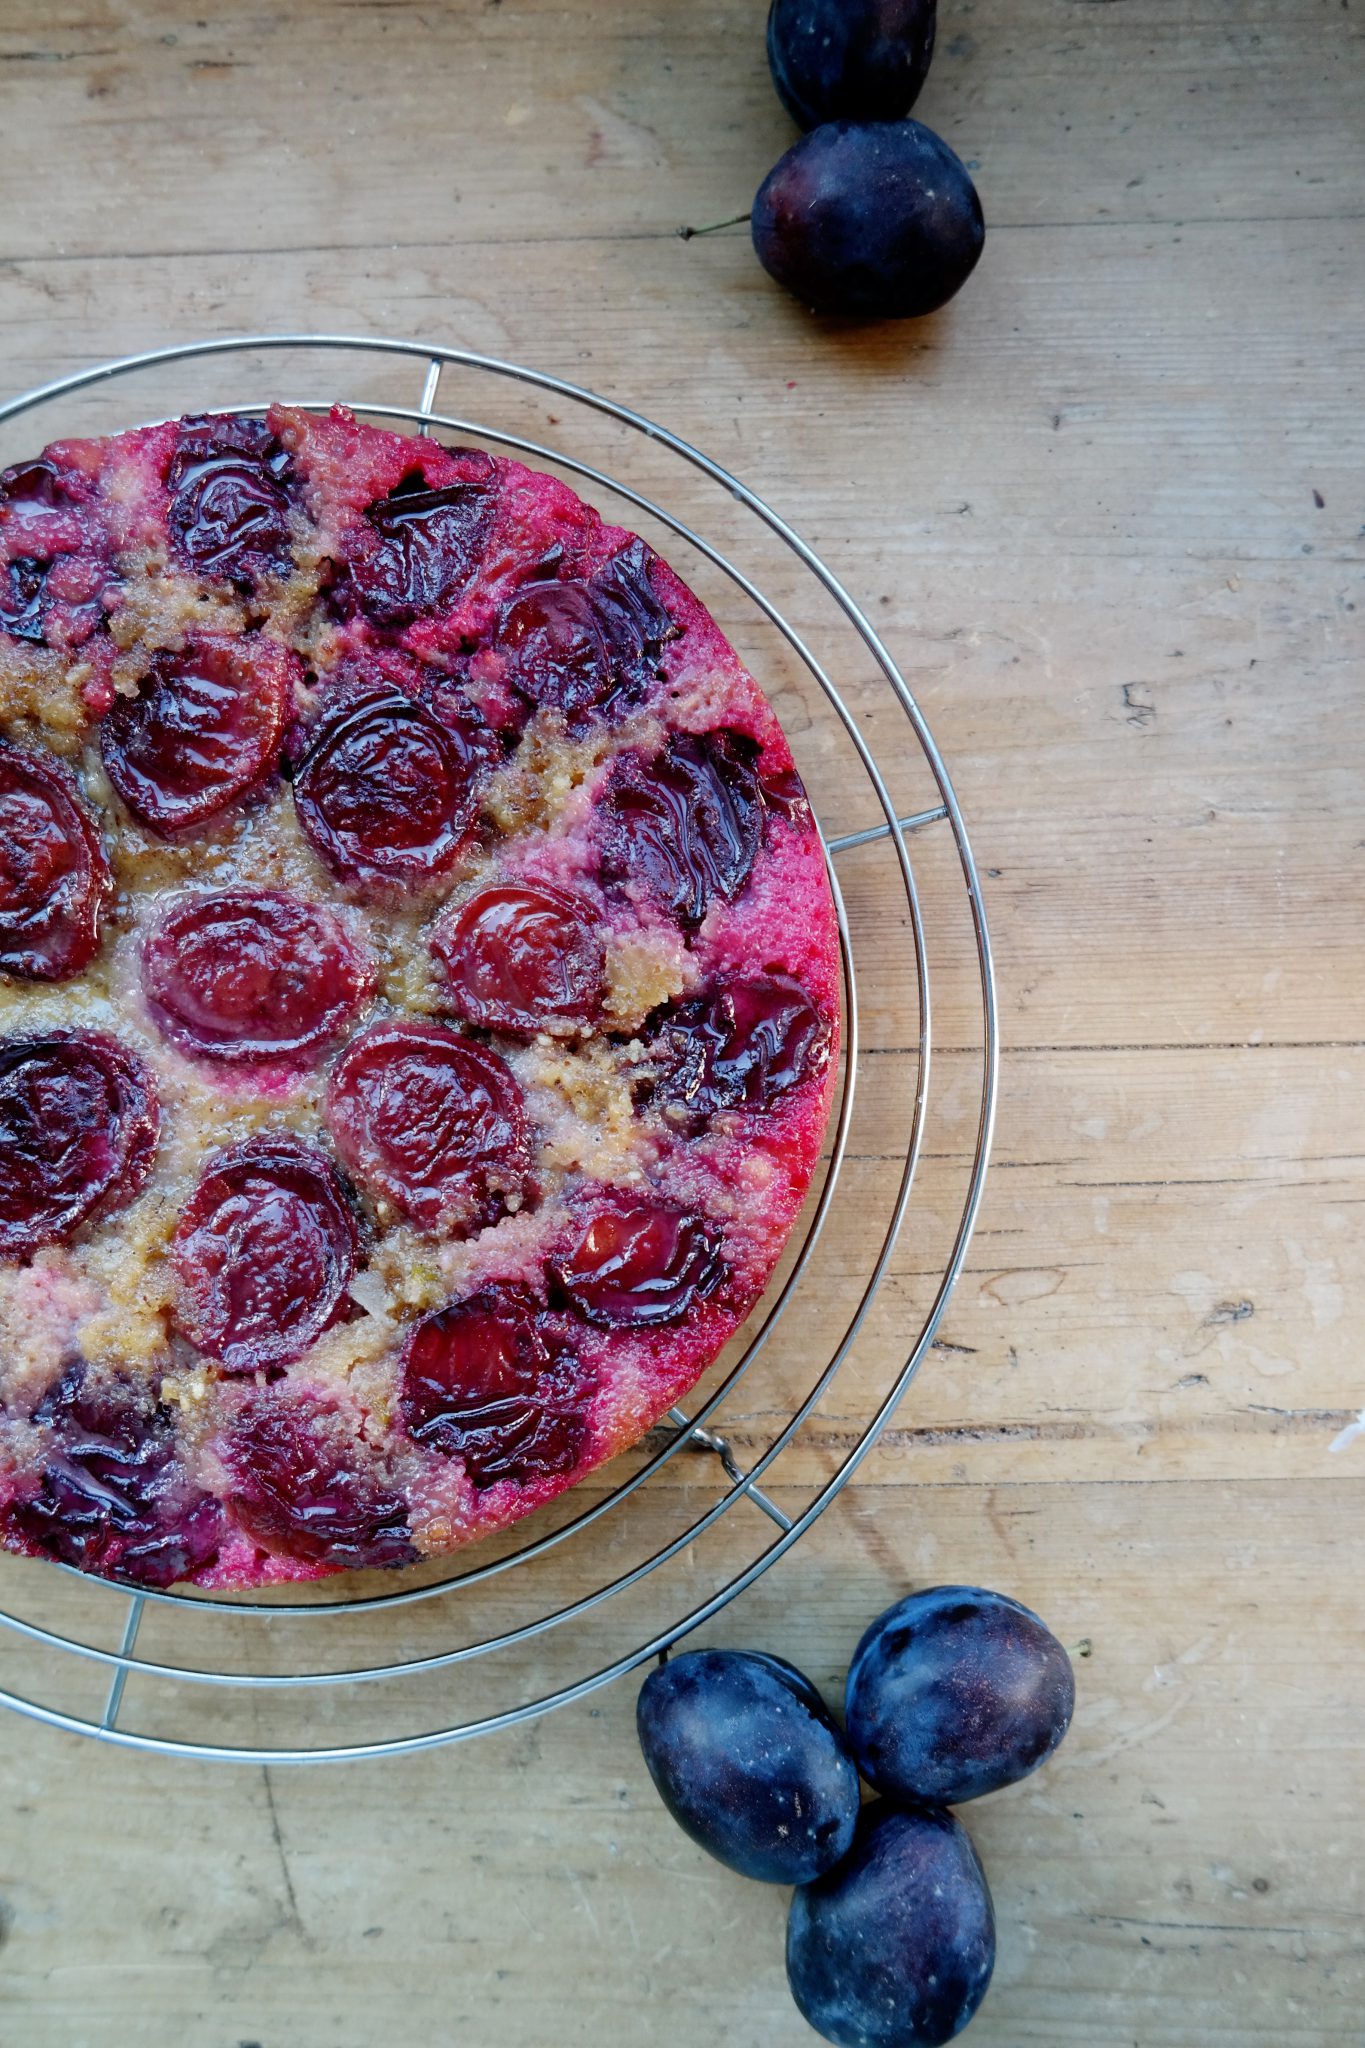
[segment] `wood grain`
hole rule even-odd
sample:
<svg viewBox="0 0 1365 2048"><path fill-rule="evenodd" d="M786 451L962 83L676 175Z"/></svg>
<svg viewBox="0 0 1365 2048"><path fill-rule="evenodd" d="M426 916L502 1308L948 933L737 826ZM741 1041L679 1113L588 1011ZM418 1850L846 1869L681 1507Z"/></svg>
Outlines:
<svg viewBox="0 0 1365 2048"><path fill-rule="evenodd" d="M1365 1143L1361 660L1365 450L1365 80L1359 10L1329 0L946 0L922 114L973 164L991 225L985 261L963 296L933 321L853 332L811 320L767 285L740 230L684 245L674 227L738 211L790 134L766 80L758 0L684 7L610 0L315 0L187 14L164 0L7 0L0 13L0 339L7 392L119 352L204 334L295 329L406 333L512 355L624 399L700 442L797 522L885 628L955 773L989 890L1006 1046L997 1159L977 1238L935 1352L857 1482L794 1552L708 1632L787 1653L834 1689L866 1618L911 1582L998 1583L1089 1643L1074 1736L1048 1771L968 1815L996 1887L1002 1954L974 2040L1002 2048L1333 2048L1363 2042L1361 1604L1365 1445L1328 1449L1365 1397L1359 1345ZM13 1721L0 1760L0 2038L39 2048L370 2048L374 2041L775 2045L810 2040L781 1982L781 1898L713 1868L663 1817L634 1748L629 1681L512 1734L396 1762L310 1772L207 1769L116 1754ZM838 1328L898 1167L889 1142L913 1086L914 996L893 869L874 849L845 863L869 1045L842 1209L801 1316L725 1410L739 1456L760 1455ZM936 972L934 1111L917 1209L864 1342L770 1481L795 1514L864 1428L942 1265L970 1144L977 1013L949 851L925 834L914 844ZM876 806L807 688L757 640L750 650L782 710L831 830L873 822ZM643 1553L693 1518L711 1475L681 1460L545 1583L569 1599L581 1573ZM758 1551L764 1525L737 1512L679 1562L677 1600L698 1596ZM909 808L924 788L903 736L856 665L840 677ZM94 1707L104 1682L5 1641L0 1677ZM405 1727L480 1701L481 1677L445 1675L394 1705ZM771 553L764 578L804 631L830 630L806 583ZM209 367L164 383L165 409L230 395ZM249 1740L266 1708L236 1697L204 1722ZM602 1658L648 1619L627 1601L602 1612ZM538 397L516 417L550 439L580 430ZM372 1688L334 1723L356 1731L387 1711ZM37 1619L58 1596L31 1573L20 1596ZM436 1624L414 1608L398 1647L421 1648ZM569 1668L548 1643L517 1682ZM117 1611L78 1590L104 1643Z"/></svg>

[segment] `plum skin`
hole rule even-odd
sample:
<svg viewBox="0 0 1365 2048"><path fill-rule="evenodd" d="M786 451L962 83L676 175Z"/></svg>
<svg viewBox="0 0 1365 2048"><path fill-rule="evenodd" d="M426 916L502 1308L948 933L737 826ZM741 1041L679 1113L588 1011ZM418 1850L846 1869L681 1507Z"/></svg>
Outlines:
<svg viewBox="0 0 1365 2048"><path fill-rule="evenodd" d="M637 1730L650 1776L673 1817L701 1847L743 1876L771 1883L805 1883L833 1867L845 1854L853 1838L860 1800L859 1778L836 1725L811 1681L783 1660L758 1652L701 1649L672 1658L647 1678L637 1701Z"/></svg>
<svg viewBox="0 0 1365 2048"><path fill-rule="evenodd" d="M936 27L936 0L772 0L767 21L767 54L774 86L786 109L804 130L835 119L896 120L908 115L923 86L932 60Z"/></svg>
<svg viewBox="0 0 1365 2048"><path fill-rule="evenodd" d="M846 1701L848 1740L864 1776L883 1796L958 1804L1023 1779L1051 1755L1069 1728L1075 1700L1074 1672L1067 1652L1035 1613L1009 1597L974 1587L945 1586L912 1594L875 1619L859 1641L848 1675Z"/></svg>
<svg viewBox="0 0 1365 2048"><path fill-rule="evenodd" d="M875 1801L862 1810L853 1847L840 1866L794 1893L788 1919L786 1957L789 1986L801 2013L818 2032L841 2048L940 2048L970 2024L988 1987L995 1959L995 1924L989 1888L971 1840L953 1814L929 1804L899 1810Z"/></svg>
<svg viewBox="0 0 1365 2048"><path fill-rule="evenodd" d="M817 312L858 318L919 317L938 310L960 289L981 256L985 230L980 200L966 168L945 142L917 121L881 123L831 122L800 138L777 163L759 188L751 215L752 240L760 261L774 280Z"/></svg>
<svg viewBox="0 0 1365 2048"><path fill-rule="evenodd" d="M678 1322L701 1300L715 1293L727 1277L721 1229L702 1218L650 1201L628 1201L598 1208L572 1250L564 1257L550 1261L548 1269L557 1287L585 1320L601 1328L645 1328Z"/></svg>

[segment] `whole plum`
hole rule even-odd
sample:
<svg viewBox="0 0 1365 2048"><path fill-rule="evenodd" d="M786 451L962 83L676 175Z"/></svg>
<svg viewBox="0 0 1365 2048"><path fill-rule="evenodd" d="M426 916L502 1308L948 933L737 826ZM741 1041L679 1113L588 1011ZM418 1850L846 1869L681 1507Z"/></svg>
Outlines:
<svg viewBox="0 0 1365 2048"><path fill-rule="evenodd" d="M946 143L919 122L907 120L878 123L833 122L802 136L776 164L759 189L752 211L751 230L756 254L772 278L815 311L858 318L917 317L937 310L959 290L979 260L986 234L980 201L967 169Z"/></svg>
<svg viewBox="0 0 1365 2048"><path fill-rule="evenodd" d="M846 1698L847 1737L863 1774L883 1796L958 1804L1022 1779L1053 1753L1068 1729L1076 1698L1070 1656L1035 1613L1007 1596L972 1587L944 1586L911 1594L874 1620L858 1644L848 1676Z"/></svg>
<svg viewBox="0 0 1365 2048"><path fill-rule="evenodd" d="M996 1951L993 1908L984 1873L968 1834L950 1812L928 1805L898 1811L878 1801L864 1808L851 1853L833 1872L795 1891L788 1920L787 1972L795 2002L814 2029L841 2048L934 2048L953 2039L974 2017L990 1981Z"/></svg>
<svg viewBox="0 0 1365 2048"><path fill-rule="evenodd" d="M744 1876L775 1883L804 1883L834 1866L852 1842L860 1802L859 1778L837 1727L812 1683L792 1666L765 1653L704 1649L675 1657L649 1675L637 1700L637 1727L644 1758L657 1789L675 1819L704 1849Z"/></svg>
<svg viewBox="0 0 1365 2048"><path fill-rule="evenodd" d="M774 86L788 111L804 130L837 119L894 121L908 115L925 81L933 53L936 25L936 0L772 0L767 23L767 51Z"/></svg>

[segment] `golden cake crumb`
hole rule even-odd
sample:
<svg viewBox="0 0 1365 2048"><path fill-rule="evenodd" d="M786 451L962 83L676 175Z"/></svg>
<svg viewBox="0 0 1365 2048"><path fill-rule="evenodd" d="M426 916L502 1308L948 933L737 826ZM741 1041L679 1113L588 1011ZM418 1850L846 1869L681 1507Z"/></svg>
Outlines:
<svg viewBox="0 0 1365 2048"><path fill-rule="evenodd" d="M578 1172L603 1182L632 1182L640 1179L655 1150L651 1138L635 1115L632 1094L611 1049L599 1043L574 1052L545 1037L537 1040L523 1057L519 1069L541 1137L538 1161L542 1173L553 1177Z"/></svg>
<svg viewBox="0 0 1365 2048"><path fill-rule="evenodd" d="M81 692L92 671L89 660L65 658L53 650L7 641L0 635L0 718L7 730L17 722L41 727L44 740L58 752L69 753L73 743L78 742L89 719Z"/></svg>
<svg viewBox="0 0 1365 2048"><path fill-rule="evenodd" d="M635 1030L656 1007L680 996L687 985L685 949L679 936L660 934L645 938L621 938L608 947L606 963L607 993L603 1008L617 1026Z"/></svg>

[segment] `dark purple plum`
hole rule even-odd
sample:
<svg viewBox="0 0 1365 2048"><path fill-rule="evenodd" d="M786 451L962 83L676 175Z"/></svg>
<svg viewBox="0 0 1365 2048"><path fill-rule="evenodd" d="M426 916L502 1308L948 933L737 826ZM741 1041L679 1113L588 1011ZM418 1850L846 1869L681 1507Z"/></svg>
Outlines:
<svg viewBox="0 0 1365 2048"><path fill-rule="evenodd" d="M652 760L632 752L617 757L603 794L603 868L607 877L660 900L686 930L700 925L714 896L733 903L748 883L764 833L764 793L756 765L761 750L749 735L726 727L703 734L675 734Z"/></svg>
<svg viewBox="0 0 1365 2048"><path fill-rule="evenodd" d="M449 872L461 854L478 808L477 780L484 760L474 735L445 724L425 703L378 679L348 691L339 707L323 718L294 777L294 799L299 822L314 851L334 876L345 882L415 889Z"/></svg>
<svg viewBox="0 0 1365 2048"><path fill-rule="evenodd" d="M973 1587L947 1586L923 1590L899 1602L871 1623L857 1647L847 1681L846 1711L849 1741L864 1777L888 1798L914 1798L956 1805L1027 1777L1056 1749L1067 1731L1075 1702L1074 1674L1068 1654L1035 1613L1007 1596Z"/></svg>
<svg viewBox="0 0 1365 2048"><path fill-rule="evenodd" d="M28 643L72 650L87 641L105 616L104 595L116 580L108 567L104 537L89 504L93 493L89 480L46 455L0 471L0 630Z"/></svg>
<svg viewBox="0 0 1365 2048"><path fill-rule="evenodd" d="M573 1249L549 1264L550 1273L573 1308L596 1327L644 1328L683 1321L697 1301L715 1292L725 1281L728 1270L722 1255L723 1234L715 1224L649 1200L625 1198L595 1211Z"/></svg>
<svg viewBox="0 0 1365 2048"><path fill-rule="evenodd" d="M325 1155L288 1132L261 1132L213 1156L181 1214L170 1249L180 1292L178 1319L185 1334L229 1373L252 1373L293 1363L343 1314L361 1244L345 1185Z"/></svg>
<svg viewBox="0 0 1365 2048"><path fill-rule="evenodd" d="M402 628L425 611L449 606L463 591L475 571L495 506L488 487L493 474L492 458L485 458L488 470L482 480L462 478L438 488L428 488L420 470L411 471L383 499L370 506L350 546L343 588L348 584L354 603L380 626Z"/></svg>
<svg viewBox="0 0 1365 2048"><path fill-rule="evenodd" d="M714 1857L745 1876L767 1882L803 1884L829 1870L846 1854L853 1837L861 1797L857 1773L835 1722L812 1683L785 1661L757 1651L701 1650L677 1656L653 1672L642 1687L637 1704L637 1730L647 1766L664 1803L685 1831Z"/></svg>
<svg viewBox="0 0 1365 2048"><path fill-rule="evenodd" d="M251 590L266 576L282 578L293 568L290 512L291 458L264 422L243 417L206 415L182 420L168 475L168 524L175 548L192 568L213 579L236 583Z"/></svg>
<svg viewBox="0 0 1365 2048"><path fill-rule="evenodd" d="M652 586L651 569L654 556L637 538L586 581L532 581L515 595L502 613L493 644L506 661L509 682L534 703L575 714L637 700L649 685L662 645L680 632Z"/></svg>
<svg viewBox="0 0 1365 2048"><path fill-rule="evenodd" d="M532 1144L521 1087L500 1054L436 1022L413 1017L396 1017L375 1025L352 1040L333 1071L327 1092L326 1119L341 1159L369 1194L421 1229L466 1237L522 1205L536 1193Z"/></svg>
<svg viewBox="0 0 1365 2048"><path fill-rule="evenodd" d="M414 1439L443 1455L461 1457L472 1484L481 1490L506 1479L522 1484L570 1470L580 1459L589 1429L580 1409L586 1379L534 1297L514 1283L497 1283L428 1316L411 1330L402 1355L401 1408Z"/></svg>
<svg viewBox="0 0 1365 2048"><path fill-rule="evenodd" d="M145 936L142 960L144 990L151 1014L164 1035L188 1054L229 1063L284 1061L300 1065L347 1029L373 990L372 966L339 919L321 906L280 890L235 888L177 895Z"/></svg>
<svg viewBox="0 0 1365 2048"><path fill-rule="evenodd" d="M537 883L513 882L484 887L438 923L428 938L452 1009L469 1024L522 1036L590 1024L599 1011L605 978L605 947L591 905L582 897Z"/></svg>
<svg viewBox="0 0 1365 2048"><path fill-rule="evenodd" d="M134 696L118 696L101 724L100 751L109 779L139 822L160 837L201 829L230 805L259 785L275 766L291 709L295 680L302 675L295 655L262 634L243 638L208 632L188 635L183 648L154 656Z"/></svg>
<svg viewBox="0 0 1365 2048"><path fill-rule="evenodd" d="M789 1913L786 1961L791 1991L805 2019L826 2039L845 2048L934 2048L955 2038L973 2019L989 1984L995 1957L994 1913L986 1879L970 1838L955 1817L938 1806L916 1806L902 1812L876 1801L862 1810L852 1851L832 1872L796 1890Z"/></svg>
<svg viewBox="0 0 1365 2048"><path fill-rule="evenodd" d="M723 986L665 1011L652 1052L660 1070L651 1098L678 1127L693 1132L703 1129L714 1114L727 1110L767 1111L778 1097L798 1086L808 1073L820 1073L828 1060L830 1029L798 982L786 975L774 973Z"/></svg>
<svg viewBox="0 0 1365 2048"><path fill-rule="evenodd" d="M963 163L941 139L920 123L909 121L875 123L832 122L799 139L779 161L759 189L751 215L755 252L772 277L815 311L856 318L915 317L936 311L957 293L981 257L985 231L980 200Z"/></svg>
<svg viewBox="0 0 1365 2048"><path fill-rule="evenodd" d="M155 1076L133 1050L102 1032L62 1030L0 1039L0 1259L24 1258L43 1245L67 1243L89 1219L124 1208L143 1190L155 1160L161 1125Z"/></svg>
<svg viewBox="0 0 1365 2048"><path fill-rule="evenodd" d="M163 1588L208 1566L216 1557L221 1519L219 1503L195 1484L178 1461L176 1431L171 1411L156 1405L149 1390L117 1376L98 1379L82 1361L73 1363L39 1401L32 1418L47 1447L35 1491L21 1491L0 1516L6 1536L30 1552L126 1582Z"/></svg>
<svg viewBox="0 0 1365 2048"><path fill-rule="evenodd" d="M114 886L97 827L69 770L52 757L0 742L0 973L43 982L67 980L88 965L98 949L102 916Z"/></svg>
<svg viewBox="0 0 1365 2048"><path fill-rule="evenodd" d="M910 113L928 74L935 41L936 0L772 0L767 23L768 60L776 91L791 115L804 130L833 120L896 121Z"/></svg>
<svg viewBox="0 0 1365 2048"><path fill-rule="evenodd" d="M299 1394L285 1382L279 1390L262 1393L234 1419L217 1448L232 1482L227 1500L232 1516L254 1541L272 1553L344 1569L379 1568L413 1563L415 1556L404 1497L392 1488L349 1417L319 1394Z"/></svg>

